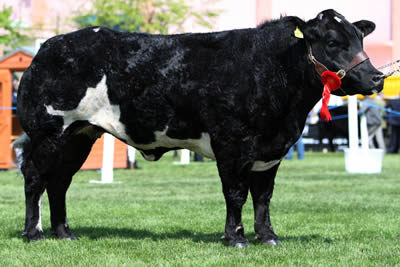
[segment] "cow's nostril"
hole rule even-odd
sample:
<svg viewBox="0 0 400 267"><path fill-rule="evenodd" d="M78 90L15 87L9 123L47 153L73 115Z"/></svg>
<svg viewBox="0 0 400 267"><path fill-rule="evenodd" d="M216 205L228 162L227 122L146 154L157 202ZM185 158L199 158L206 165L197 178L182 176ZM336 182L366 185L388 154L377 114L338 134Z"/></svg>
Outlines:
<svg viewBox="0 0 400 267"><path fill-rule="evenodd" d="M383 74L377 74L379 75L375 75L372 79L374 82L378 82L382 81L385 77L385 75Z"/></svg>

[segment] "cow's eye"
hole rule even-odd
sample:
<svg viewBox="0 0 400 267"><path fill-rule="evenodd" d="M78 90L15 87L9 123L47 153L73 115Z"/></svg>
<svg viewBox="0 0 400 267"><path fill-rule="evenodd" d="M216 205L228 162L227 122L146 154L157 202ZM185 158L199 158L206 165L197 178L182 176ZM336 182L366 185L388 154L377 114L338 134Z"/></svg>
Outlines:
<svg viewBox="0 0 400 267"><path fill-rule="evenodd" d="M338 45L336 41L328 41L327 45L332 48L337 46Z"/></svg>

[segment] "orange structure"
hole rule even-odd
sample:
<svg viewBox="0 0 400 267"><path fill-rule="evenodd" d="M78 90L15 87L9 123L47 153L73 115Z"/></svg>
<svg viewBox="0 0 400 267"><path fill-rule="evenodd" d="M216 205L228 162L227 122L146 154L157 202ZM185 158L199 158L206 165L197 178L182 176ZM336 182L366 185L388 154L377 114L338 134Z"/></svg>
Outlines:
<svg viewBox="0 0 400 267"><path fill-rule="evenodd" d="M13 114L12 109L12 72L19 71L24 71L30 64L33 58L33 54L25 50L20 49L12 52L1 58L0 59L0 169L7 169L12 167L12 159L13 155L10 146L12 141L16 139L22 132L21 128L15 114Z"/></svg>
<svg viewBox="0 0 400 267"><path fill-rule="evenodd" d="M103 150L104 140L104 136L103 136L95 142L87 159L81 168L82 169L100 169L102 166ZM113 168L127 168L127 145L115 138L114 149L114 155Z"/></svg>
<svg viewBox="0 0 400 267"><path fill-rule="evenodd" d="M15 167L14 163L15 157L11 148L11 143L23 133L22 129L15 114L12 110L12 72L22 72L29 66L34 56L33 54L28 51L23 49L19 49L8 54L1 58L0 59L0 169L6 169ZM82 167L82 169L100 169L102 165L103 147L103 138L100 138L94 145L88 158ZM125 168L127 165L127 145L116 139L114 149L114 168Z"/></svg>

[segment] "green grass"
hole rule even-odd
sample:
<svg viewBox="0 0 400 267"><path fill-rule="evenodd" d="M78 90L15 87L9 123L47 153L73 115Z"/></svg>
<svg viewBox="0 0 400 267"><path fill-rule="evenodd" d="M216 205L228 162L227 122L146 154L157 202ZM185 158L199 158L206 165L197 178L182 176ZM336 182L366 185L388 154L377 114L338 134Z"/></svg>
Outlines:
<svg viewBox="0 0 400 267"><path fill-rule="evenodd" d="M253 218L251 199L246 203L243 213L243 220L247 236L251 243L249 249L226 248L220 238L223 233L225 218L225 206L215 162L195 163L188 166L172 166L173 157L169 153L157 163L149 163L140 158L140 170L115 170L115 180L124 183L110 185L90 184L89 180L100 180L100 174L95 171L81 171L75 177L67 195L69 222L79 241L56 240L50 233L48 201L45 196L43 203L43 226L47 240L31 243L26 242L21 236L24 220L23 178L14 170L0 172L0 266L169 266L382 266L400 266L400 155L386 155L382 174L365 175L347 174L344 169L344 157L342 153L333 154L307 153L305 160L284 161L277 175L276 186L271 205L271 214L276 234L280 236L282 246L276 247L263 246L254 241Z"/></svg>

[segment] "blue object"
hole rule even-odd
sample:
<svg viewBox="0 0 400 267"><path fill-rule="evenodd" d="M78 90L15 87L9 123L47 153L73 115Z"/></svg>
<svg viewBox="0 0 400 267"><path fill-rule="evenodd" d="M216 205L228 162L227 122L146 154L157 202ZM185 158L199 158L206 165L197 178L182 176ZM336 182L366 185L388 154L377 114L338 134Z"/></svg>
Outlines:
<svg viewBox="0 0 400 267"><path fill-rule="evenodd" d="M294 147L296 147L297 154L297 158L300 160L304 159L305 147L302 138L302 136L300 136L300 137L296 143L296 144L291 147L288 152L285 158L290 160L294 158L293 157Z"/></svg>

